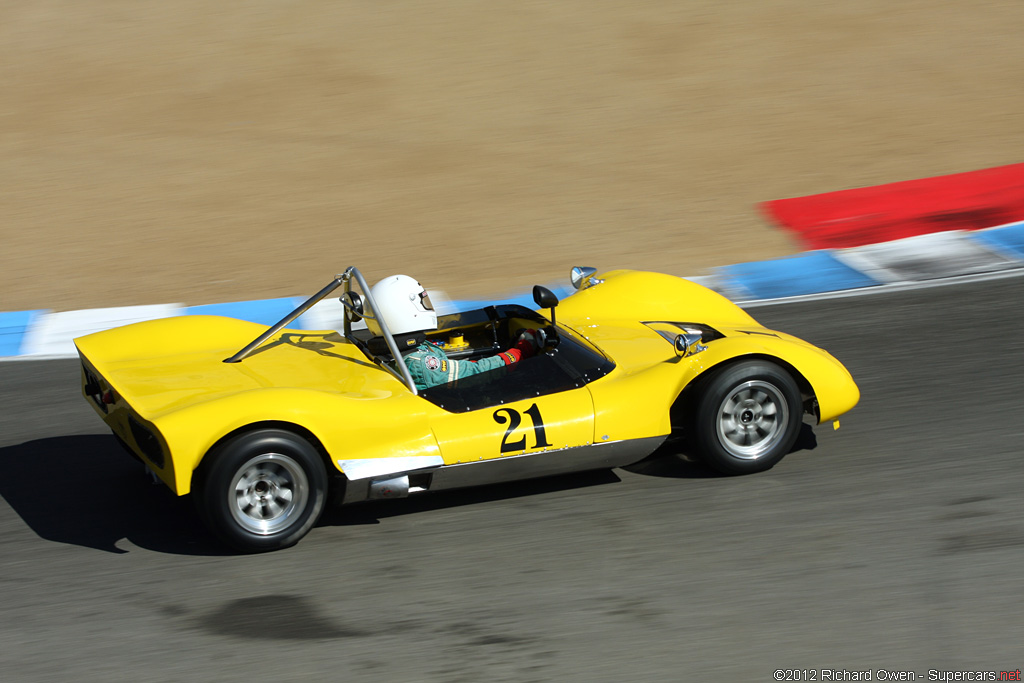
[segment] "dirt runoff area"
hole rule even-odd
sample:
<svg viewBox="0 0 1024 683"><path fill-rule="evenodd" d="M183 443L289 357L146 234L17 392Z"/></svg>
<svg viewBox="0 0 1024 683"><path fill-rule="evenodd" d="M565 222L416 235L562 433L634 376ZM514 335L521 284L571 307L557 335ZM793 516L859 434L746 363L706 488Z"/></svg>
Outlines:
<svg viewBox="0 0 1024 683"><path fill-rule="evenodd" d="M563 279L572 265L640 268L696 276L717 265L777 257L802 250L793 237L769 225L756 208L760 201L1019 162L1024 138L1024 3L1014 1L894 0L824 3L813 0L480 2L476 0L302 1L0 0L0 228L3 238L0 310L77 308L172 302L198 304L311 293L348 265L358 265L370 280L403 271L458 298L494 295Z"/></svg>

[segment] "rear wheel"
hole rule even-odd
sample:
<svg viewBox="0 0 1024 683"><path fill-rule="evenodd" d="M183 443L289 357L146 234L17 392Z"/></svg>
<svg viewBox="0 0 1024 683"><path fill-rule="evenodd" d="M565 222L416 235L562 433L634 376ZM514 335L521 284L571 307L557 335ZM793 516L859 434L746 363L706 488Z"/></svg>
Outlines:
<svg viewBox="0 0 1024 683"><path fill-rule="evenodd" d="M327 491L327 477L324 465L315 449L304 439L290 432L276 429L267 429L243 434L231 439L209 454L201 469L196 499L200 512L216 535L232 547L247 552L259 552L279 549L294 545L314 526L323 510Z"/></svg>
<svg viewBox="0 0 1024 683"><path fill-rule="evenodd" d="M699 456L710 467L727 474L745 474L763 471L772 467L791 450L800 432L802 421L802 401L799 388L791 375L778 365L767 361L744 361L720 370L707 380L698 399L692 425L693 441Z"/></svg>

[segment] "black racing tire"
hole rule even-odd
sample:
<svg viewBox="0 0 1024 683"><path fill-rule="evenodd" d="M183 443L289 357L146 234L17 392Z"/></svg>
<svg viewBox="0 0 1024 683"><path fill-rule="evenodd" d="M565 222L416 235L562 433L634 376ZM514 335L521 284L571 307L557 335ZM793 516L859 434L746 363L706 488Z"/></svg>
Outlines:
<svg viewBox="0 0 1024 683"><path fill-rule="evenodd" d="M289 431L278 429L264 429L238 435L218 446L206 456L197 474L196 504L201 516L216 536L233 548L245 552L264 552L293 546L315 525L324 509L328 486L325 466L317 451L308 441Z"/></svg>
<svg viewBox="0 0 1024 683"><path fill-rule="evenodd" d="M695 453L705 464L722 473L731 475L761 472L771 468L790 452L801 430L803 407L800 389L790 373L775 363L761 359L737 362L714 372L703 382L696 402L691 429Z"/></svg>

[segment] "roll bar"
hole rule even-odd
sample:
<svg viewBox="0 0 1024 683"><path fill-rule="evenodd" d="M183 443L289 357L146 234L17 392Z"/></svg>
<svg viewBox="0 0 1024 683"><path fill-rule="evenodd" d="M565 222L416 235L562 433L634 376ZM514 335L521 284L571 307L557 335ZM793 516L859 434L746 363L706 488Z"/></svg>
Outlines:
<svg viewBox="0 0 1024 683"><path fill-rule="evenodd" d="M342 303L346 309L344 320L344 336L365 354L372 361L395 376L400 381L415 395L419 394L406 364L400 361L401 354L392 334L383 318L376 315L377 309L368 285L360 272L354 266L350 266L342 274L336 275L331 282L231 357L224 360L225 363L236 363L242 361L273 336L339 287L343 285L345 294L351 292L353 278L359 287L365 300L364 311L356 311L348 301L342 296ZM352 317L349 313L377 321L385 341L393 357L396 361L397 370L382 359L371 353L365 345L354 337L352 330Z"/></svg>

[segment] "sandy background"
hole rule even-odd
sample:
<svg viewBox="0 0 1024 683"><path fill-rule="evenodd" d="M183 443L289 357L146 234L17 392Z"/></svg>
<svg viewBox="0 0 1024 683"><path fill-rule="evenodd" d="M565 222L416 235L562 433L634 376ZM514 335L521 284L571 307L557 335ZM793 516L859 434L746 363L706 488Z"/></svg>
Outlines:
<svg viewBox="0 0 1024 683"><path fill-rule="evenodd" d="M778 0L486 2L380 0L232 1L0 0L0 310L77 308L167 302L194 304L312 293L348 264L358 265L370 280L401 270L456 297L495 294L564 278L571 264L646 268L696 276L712 266L782 256L802 249L789 235L768 225L755 206L760 201L1019 162L1024 131L1024 3L1018 1L864 0L854 3Z"/></svg>

